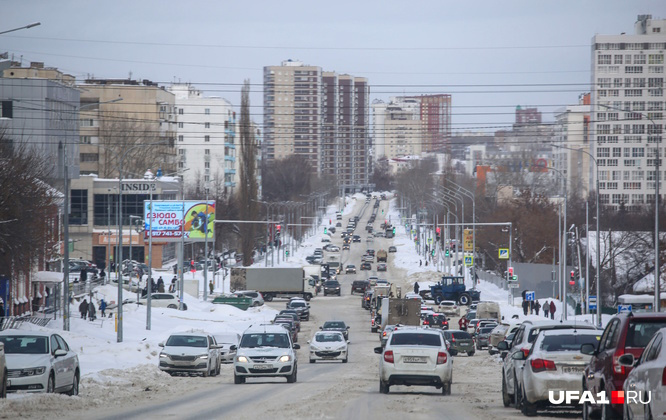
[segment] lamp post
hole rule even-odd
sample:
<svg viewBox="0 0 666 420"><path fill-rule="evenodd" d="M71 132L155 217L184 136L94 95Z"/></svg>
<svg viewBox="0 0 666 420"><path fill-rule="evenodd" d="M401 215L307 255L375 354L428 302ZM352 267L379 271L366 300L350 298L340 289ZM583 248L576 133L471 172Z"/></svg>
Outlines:
<svg viewBox="0 0 666 420"><path fill-rule="evenodd" d="M206 302L208 298L208 292L207 294L208 286L208 275L207 277L208 269L208 210L209 186L210 182L214 181L213 179L209 179L206 183L205 190L206 188L206 217L204 229L204 236L205 234L204 243L204 277L203 298Z"/></svg>
<svg viewBox="0 0 666 420"><path fill-rule="evenodd" d="M41 25L41 23L40 22L36 22L24 26L0 32L0 35L16 31L24 29L28 29Z"/></svg>
<svg viewBox="0 0 666 420"><path fill-rule="evenodd" d="M152 182L150 186L149 222L148 234L149 238L149 256L148 263L149 273L147 281L147 307L146 330L151 330L152 296L152 242L153 210L153 192L155 185L155 177L150 169L144 173L144 179ZM131 236L132 234L130 229L130 245L131 243ZM131 250L130 252L130 260L132 259Z"/></svg>
<svg viewBox="0 0 666 420"><path fill-rule="evenodd" d="M599 186L599 167L596 158L590 153L584 150L580 149L569 148L567 147L553 144L552 146L558 148L574 151L579 151L589 156L595 164L596 172L596 257L597 261L596 284L596 291L597 301L596 308L597 324L598 328L601 328L601 305L602 301L601 296L601 290L600 285L601 281L600 234L600 204L599 197L600 193ZM586 274L586 282L587 306L589 309L589 275ZM588 253L589 255L589 240L588 242Z"/></svg>
<svg viewBox="0 0 666 420"><path fill-rule="evenodd" d="M476 222L475 209L475 194L471 191L465 188L461 185L455 182L450 179L447 180L457 188L459 192L465 195L472 200L472 222L474 223ZM472 236L473 257L474 263L472 267L473 271L473 284L476 288L476 240L476 232L475 225L473 225Z"/></svg>
<svg viewBox="0 0 666 420"><path fill-rule="evenodd" d="M631 113L637 114L649 120L654 128L653 133L656 137L655 156L655 217L654 242L654 271L655 275L654 286L654 312L660 312L660 274L659 251L659 213L660 167L660 159L661 155L660 150L661 136L659 135L661 131L653 119L649 115L642 112L635 111L631 111ZM605 108L622 112L629 112L624 110L607 105L599 104L601 106Z"/></svg>

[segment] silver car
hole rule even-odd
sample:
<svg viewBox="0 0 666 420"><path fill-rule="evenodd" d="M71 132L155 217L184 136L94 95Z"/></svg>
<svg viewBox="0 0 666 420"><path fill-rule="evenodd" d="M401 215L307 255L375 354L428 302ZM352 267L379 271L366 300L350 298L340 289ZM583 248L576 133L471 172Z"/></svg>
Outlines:
<svg viewBox="0 0 666 420"><path fill-rule="evenodd" d="M220 371L220 365L219 348L212 336L205 333L188 332L184 333L172 334L165 343L159 343L159 346L163 348L159 355L159 369L173 375L177 373L200 373L205 377L218 375Z"/></svg>
<svg viewBox="0 0 666 420"><path fill-rule="evenodd" d="M527 358L522 352L514 353L513 357L517 360L524 360L525 364L522 370L523 384L519 397L523 414L530 416L536 415L538 409L549 405L549 390L583 392L583 376L585 367L593 356L581 354L580 349L583 344L597 344L601 336L601 331L593 330L561 329L541 332L534 343Z"/></svg>
<svg viewBox="0 0 666 420"><path fill-rule="evenodd" d="M220 359L221 363L233 363L234 359L236 355L237 348L240 342L241 336L237 333L222 333L220 334L215 334L214 337L216 341L219 348L220 355Z"/></svg>
<svg viewBox="0 0 666 420"><path fill-rule="evenodd" d="M0 340L4 345L5 356L7 365L7 392L30 392L65 393L69 395L79 395L80 367L77 354L73 352L65 341L59 334L34 331L7 330L0 333Z"/></svg>

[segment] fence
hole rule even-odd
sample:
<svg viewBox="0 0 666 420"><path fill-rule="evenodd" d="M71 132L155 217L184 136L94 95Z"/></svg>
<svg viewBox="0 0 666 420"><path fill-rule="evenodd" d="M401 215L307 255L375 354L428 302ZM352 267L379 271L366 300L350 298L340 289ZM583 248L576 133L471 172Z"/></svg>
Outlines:
<svg viewBox="0 0 666 420"><path fill-rule="evenodd" d="M20 329L20 328L24 322L29 322L36 325L44 327L53 319L51 318L42 317L26 316L10 316L3 319L0 325L0 330L13 329Z"/></svg>

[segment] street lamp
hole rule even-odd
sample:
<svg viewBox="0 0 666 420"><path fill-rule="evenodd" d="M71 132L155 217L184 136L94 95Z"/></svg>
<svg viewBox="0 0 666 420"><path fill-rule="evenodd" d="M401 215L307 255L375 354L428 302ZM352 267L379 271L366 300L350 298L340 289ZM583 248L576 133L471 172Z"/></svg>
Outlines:
<svg viewBox="0 0 666 420"><path fill-rule="evenodd" d="M476 240L476 229L474 223L476 222L475 209L475 194L471 191L465 188L461 185L457 183L450 179L447 179L450 183L457 187L458 191L472 200L472 219L473 227L472 236L473 258L475 264L472 266L474 275L473 278L473 283L476 288Z"/></svg>
<svg viewBox="0 0 666 420"><path fill-rule="evenodd" d="M0 32L0 35L16 31L24 29L28 29L41 25L41 23L40 22L36 22L24 26Z"/></svg>
<svg viewBox="0 0 666 420"><path fill-rule="evenodd" d="M149 275L147 281L147 307L146 330L151 330L151 324L152 292L153 294L152 285L152 237L153 215L154 214L153 207L153 190L155 186L155 176L149 168L144 175L144 180L152 181L149 188L150 189L149 220L149 257L148 261ZM131 236L132 234L130 230L130 245L131 243ZM130 252L130 260L132 259L131 250Z"/></svg>
<svg viewBox="0 0 666 420"><path fill-rule="evenodd" d="M206 302L208 298L208 292L207 294L208 286L208 275L207 277L208 269L208 234L209 236L208 227L208 210L209 186L210 182L214 182L214 179L209 179L206 183L205 187L206 193L206 216L204 230L205 237L204 240L204 277L203 298Z"/></svg>

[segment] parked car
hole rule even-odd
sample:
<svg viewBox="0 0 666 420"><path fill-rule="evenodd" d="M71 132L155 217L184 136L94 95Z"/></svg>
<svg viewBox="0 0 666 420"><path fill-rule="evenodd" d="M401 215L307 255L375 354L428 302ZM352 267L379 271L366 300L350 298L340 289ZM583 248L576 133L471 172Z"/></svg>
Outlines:
<svg viewBox="0 0 666 420"><path fill-rule="evenodd" d="M59 334L35 331L4 330L0 334L0 341L4 346L4 354L6 365L6 369L3 375L7 381L6 392L31 392L64 393L74 396L78 395L81 372L77 354L73 351Z"/></svg>
<svg viewBox="0 0 666 420"><path fill-rule="evenodd" d="M662 417L661 413L666 413L666 344L666 328L662 328L655 334L645 348L640 358L636 358L630 353L620 356L618 362L621 366L633 368L625 381L623 388L626 396L628 391L637 391L642 397L642 401L648 400L645 396L649 394L651 398L648 404L638 404L636 400L629 399L624 407L624 413L623 417L628 419L641 418L649 419Z"/></svg>
<svg viewBox="0 0 666 420"><path fill-rule="evenodd" d="M415 327L396 330L392 332L385 348L379 347L374 348L375 353L381 354L379 373L379 389L380 393L388 394L392 385L403 385L434 386L438 389L442 389L443 395L450 395L453 369L451 357L447 351L444 339L438 331Z"/></svg>
<svg viewBox="0 0 666 420"><path fill-rule="evenodd" d="M385 263L378 263L377 266L377 271L387 271L387 264Z"/></svg>
<svg viewBox="0 0 666 420"><path fill-rule="evenodd" d="M252 299L252 303L251 306L255 307L264 305L264 302L263 295L259 292L251 290L246 290L248 291L235 291L234 294L240 296L247 297Z"/></svg>
<svg viewBox="0 0 666 420"><path fill-rule="evenodd" d="M249 327L243 334L234 363L234 384L240 384L245 383L247 378L254 377L272 377L279 376L286 377L288 383L293 383L297 381L297 355L294 350L300 349L299 345L292 342L288 332L284 327L276 325L258 325Z"/></svg>
<svg viewBox="0 0 666 420"><path fill-rule="evenodd" d="M500 353L506 352L502 367L502 382L501 386L504 406L507 407L512 404L516 407L518 400L518 396L521 392L522 377L521 372L525 362L512 357L515 352L522 352L526 358L539 332L557 329L567 329L574 328L590 330L596 330L595 326L590 324L570 321L557 321L553 320L533 321L527 321L523 322L516 331L513 339L511 343L506 340L498 343L497 347Z"/></svg>
<svg viewBox="0 0 666 420"><path fill-rule="evenodd" d="M2 376L0 379L0 399L6 398L7 396L8 374L6 364L6 358L4 348L4 343L0 340L0 373Z"/></svg>
<svg viewBox="0 0 666 420"><path fill-rule="evenodd" d="M443 300L438 306L437 311L449 316L460 316L460 308L455 301Z"/></svg>
<svg viewBox="0 0 666 420"><path fill-rule="evenodd" d="M369 286L369 281L365 280L355 280L352 282L351 291L351 295L355 292L357 292L365 294L365 293Z"/></svg>
<svg viewBox="0 0 666 420"><path fill-rule="evenodd" d="M274 317L274 321L285 317L294 322L296 327L297 332L300 332L301 328L301 323L299 314L294 310L290 309L286 309L281 311L280 312L280 313Z"/></svg>
<svg viewBox="0 0 666 420"><path fill-rule="evenodd" d="M450 342L451 345L450 352L452 356L456 356L459 353L467 353L468 356L473 356L475 352L474 346L474 342L471 335L465 331L457 330L443 330L442 333L446 339Z"/></svg>
<svg viewBox="0 0 666 420"><path fill-rule="evenodd" d="M323 286L324 296L326 296L330 294L335 294L339 296L341 295L341 288L340 283L336 280L329 280L325 282L324 283L324 288Z"/></svg>
<svg viewBox="0 0 666 420"><path fill-rule="evenodd" d="M341 360L343 364L348 362L348 342L345 338L342 332L336 331L317 331L308 343L310 345L309 360L310 363L314 363L318 360Z"/></svg>
<svg viewBox="0 0 666 420"><path fill-rule="evenodd" d="M294 319L290 316L276 316L273 322L274 325L280 325L289 331L291 339L294 343L298 341L298 328Z"/></svg>
<svg viewBox="0 0 666 420"><path fill-rule="evenodd" d="M445 330L449 330L449 324L448 320L445 315L435 313L427 315L423 321L423 325L428 326L431 328L437 328Z"/></svg>
<svg viewBox="0 0 666 420"><path fill-rule="evenodd" d="M361 271L366 270L372 270L372 266L370 262L363 262L360 267L360 269Z"/></svg>
<svg viewBox="0 0 666 420"><path fill-rule="evenodd" d="M397 248L394 246L389 246L388 251L389 253L393 253L397 252Z"/></svg>
<svg viewBox="0 0 666 420"><path fill-rule="evenodd" d="M334 320L336 321L327 321L319 328L323 331L337 331L342 333L345 339L345 340L349 340L349 328L344 321Z"/></svg>
<svg viewBox="0 0 666 420"><path fill-rule="evenodd" d="M219 375L221 362L219 348L214 338L210 335L205 333L188 332L186 333L172 334L166 341L158 344L162 349L159 355L159 369L168 373L172 376L177 373L200 373L205 377Z"/></svg>
<svg viewBox="0 0 666 420"><path fill-rule="evenodd" d="M165 293L151 293L151 307L153 308L157 307L160 308L179 309L179 298L175 294ZM141 296L138 303L142 305L147 305L147 296ZM130 298L124 301L124 303L136 303L135 299ZM187 310L187 305L183 302L183 310Z"/></svg>
<svg viewBox="0 0 666 420"><path fill-rule="evenodd" d="M580 350L582 345L595 345L600 338L600 332L596 330L574 329L560 329L540 332L526 358L524 352L516 352L511 356L516 359L525 361L522 371L522 391L518 396L520 400L519 405L524 415L531 416L536 415L539 408L549 407L549 390L572 391L583 392L582 380L585 367L591 358L591 355L581 356Z"/></svg>
<svg viewBox="0 0 666 420"><path fill-rule="evenodd" d="M287 304L287 309L295 311L298 315L300 320L309 321L310 311L310 304L302 298L298 297L299 298L292 298Z"/></svg>
<svg viewBox="0 0 666 420"><path fill-rule="evenodd" d="M489 346L489 341L490 335L494 328L492 327L482 327L479 331L475 338L476 349L479 350Z"/></svg>
<svg viewBox="0 0 666 420"><path fill-rule="evenodd" d="M220 358L221 363L232 363L236 355L237 348L240 342L241 335L237 333L221 333L219 334L214 334L215 341L216 341L219 348Z"/></svg>
<svg viewBox="0 0 666 420"><path fill-rule="evenodd" d="M357 270L356 271L356 266L352 264L348 264L345 269L345 273L348 274L352 273L356 274Z"/></svg>
<svg viewBox="0 0 666 420"><path fill-rule="evenodd" d="M605 391L607 395L612 395L613 391L622 391L624 383L632 368L619 364L619 357L630 352L636 358L641 357L644 349L654 334L666 326L666 313L623 313L615 316L607 325L597 345L587 344L581 348L581 353L593 356L585 370L583 378L584 389L592 391L595 395L601 391ZM586 417L601 409L602 415L611 415L603 411L612 409L615 415L622 415L623 408L621 404L603 404L599 407L595 407L590 402L586 402L583 409Z"/></svg>

